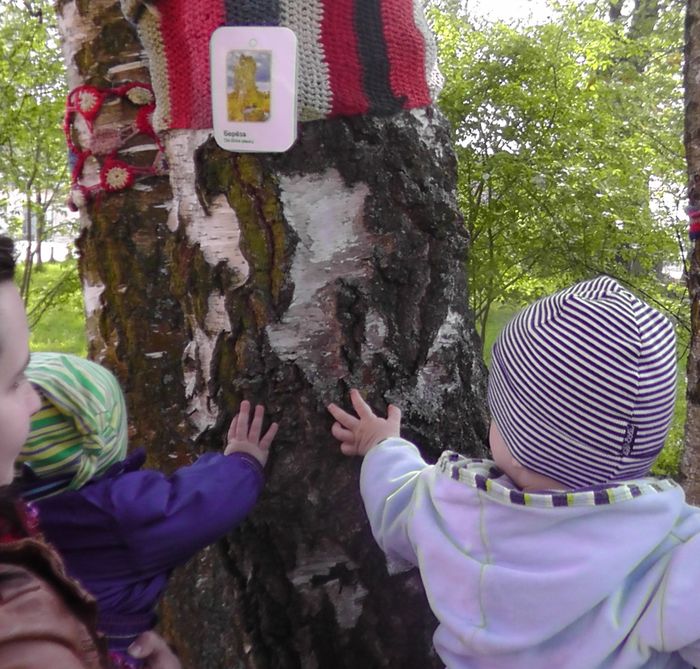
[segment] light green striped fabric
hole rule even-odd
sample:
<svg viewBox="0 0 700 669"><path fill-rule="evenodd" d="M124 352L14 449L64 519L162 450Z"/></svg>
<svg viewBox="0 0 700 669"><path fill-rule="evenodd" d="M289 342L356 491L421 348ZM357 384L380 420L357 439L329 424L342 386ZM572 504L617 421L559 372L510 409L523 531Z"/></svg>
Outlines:
<svg viewBox="0 0 700 669"><path fill-rule="evenodd" d="M20 455L19 462L28 464L38 477L71 477L65 489L78 489L95 476L104 472L109 466L125 457L128 439L127 417L124 397L118 381L107 369L93 362L73 355L58 353L33 353L26 374L31 383L36 387L42 398L42 407L33 417L29 438Z"/></svg>

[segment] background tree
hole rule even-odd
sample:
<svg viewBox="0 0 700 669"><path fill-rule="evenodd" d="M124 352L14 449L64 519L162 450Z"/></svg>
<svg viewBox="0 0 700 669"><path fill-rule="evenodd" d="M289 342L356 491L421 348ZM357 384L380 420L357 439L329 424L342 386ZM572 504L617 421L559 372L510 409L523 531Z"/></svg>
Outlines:
<svg viewBox="0 0 700 669"><path fill-rule="evenodd" d="M588 2L554 5L556 12L550 21L536 26L511 26L438 11L432 14L440 48L441 69L447 80L439 103L454 125L459 169L459 199L473 243L469 263L470 297L483 339L494 301L525 302L577 280L602 273L615 276L678 314L685 312L681 295L660 278L660 267L679 258L677 214L683 184L680 127L682 116L680 67L682 6L679 0L659 2L616 3Z"/></svg>
<svg viewBox="0 0 700 669"><path fill-rule="evenodd" d="M389 578L364 517L358 491L358 462L343 459L329 436L328 401L345 402L348 388L359 386L379 410L392 400L403 407L407 434L416 438L430 457L447 447L483 455L487 426L483 398L484 370L475 346L463 265L468 242L454 196L454 160L445 123L433 108L381 117L364 116L302 124L297 144L283 155L245 155L221 151L206 131L172 130L163 135L171 175L140 180L136 188L105 196L81 209L80 270L85 292L91 355L116 371L127 391L134 442L147 445L150 463L168 470L208 448L219 448L226 426L241 399L264 402L282 428L271 458L267 488L251 519L224 541L204 552L179 574L163 609L165 630L178 641L186 667L339 667L440 667L430 640L435 626L416 573ZM71 89L85 83L104 88L130 81L148 81L150 73L133 29L113 0L58 3ZM130 125L137 110L125 103L106 107L95 121L94 133L108 133ZM128 145L129 154L151 162L158 148L144 135ZM86 141L86 128L76 128L80 141Z"/></svg>
<svg viewBox="0 0 700 669"><path fill-rule="evenodd" d="M691 501L700 504L700 298L700 251L697 240L691 250L688 275L688 283L691 301L691 315L692 335L688 363L687 409L686 432L686 448L683 460L683 467L686 478L684 486ZM686 19L685 68L684 72L685 84L685 146L688 174L688 202L691 207L700 207L700 106L700 0L688 0Z"/></svg>
<svg viewBox="0 0 700 669"><path fill-rule="evenodd" d="M67 193L67 179L66 149L61 126L66 89L64 69L60 55L59 38L52 6L43 0L27 3L5 0L1 3L0 22L0 101L3 111L0 127L0 194L5 204L6 223L16 236L18 232L28 241L21 285L22 295L27 302L34 260L41 262L41 242L63 228L70 227L64 203ZM55 217L56 209L61 215Z"/></svg>

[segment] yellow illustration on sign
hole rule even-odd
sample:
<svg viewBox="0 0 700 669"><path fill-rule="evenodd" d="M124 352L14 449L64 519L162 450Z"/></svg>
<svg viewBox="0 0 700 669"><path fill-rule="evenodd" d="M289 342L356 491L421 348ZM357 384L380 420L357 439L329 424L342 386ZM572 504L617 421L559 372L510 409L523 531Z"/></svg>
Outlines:
<svg viewBox="0 0 700 669"><path fill-rule="evenodd" d="M228 120L234 122L259 122L268 121L270 114L270 91L261 90L259 85L260 81L260 74L258 70L258 59L243 52L232 53L232 70L233 88L229 90L227 102L228 114ZM269 63L267 69L269 73ZM269 84L269 75L267 83Z"/></svg>

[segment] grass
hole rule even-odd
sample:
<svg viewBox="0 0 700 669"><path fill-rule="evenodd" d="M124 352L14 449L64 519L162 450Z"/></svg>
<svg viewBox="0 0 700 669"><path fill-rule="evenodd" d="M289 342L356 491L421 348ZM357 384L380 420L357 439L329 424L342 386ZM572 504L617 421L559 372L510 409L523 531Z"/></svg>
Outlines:
<svg viewBox="0 0 700 669"><path fill-rule="evenodd" d="M663 449L653 466L651 472L655 475L676 478L680 471L680 465L683 452L687 402L685 397L687 384L686 371L687 359L679 360L676 401L671 428Z"/></svg>
<svg viewBox="0 0 700 669"><path fill-rule="evenodd" d="M33 268L28 310L31 331L30 348L34 351L51 351L71 353L85 357L87 353L87 342L85 328L85 319L82 295L77 272L76 260L72 259L61 262L45 263L39 268ZM17 277L21 277L23 273L23 265L18 265Z"/></svg>
<svg viewBox="0 0 700 669"><path fill-rule="evenodd" d="M653 475L673 478L678 476L683 448L686 407L686 369L687 359L683 358L678 361L678 377L676 401L673 420L670 431L663 449L651 469ZM512 317L519 311L519 307L507 304L499 304L492 307L492 316L487 323L483 353L486 364L490 366L491 350L494 342L501 330Z"/></svg>

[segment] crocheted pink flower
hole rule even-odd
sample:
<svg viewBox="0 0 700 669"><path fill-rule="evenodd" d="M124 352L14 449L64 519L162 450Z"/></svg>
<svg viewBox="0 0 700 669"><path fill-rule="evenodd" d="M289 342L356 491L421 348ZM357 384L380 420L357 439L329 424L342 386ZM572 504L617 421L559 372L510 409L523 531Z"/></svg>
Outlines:
<svg viewBox="0 0 700 669"><path fill-rule="evenodd" d="M133 169L124 162L113 159L106 159L100 173L100 182L105 191L112 192L119 191L128 188L134 183L135 177Z"/></svg>
<svg viewBox="0 0 700 669"><path fill-rule="evenodd" d="M78 94L78 105L79 111L85 115L91 116L91 112L94 112L100 103L100 97L95 89L88 87L83 87Z"/></svg>

